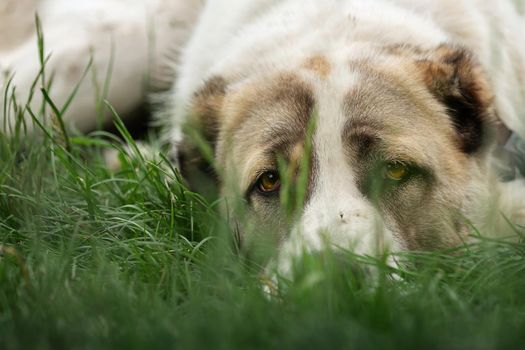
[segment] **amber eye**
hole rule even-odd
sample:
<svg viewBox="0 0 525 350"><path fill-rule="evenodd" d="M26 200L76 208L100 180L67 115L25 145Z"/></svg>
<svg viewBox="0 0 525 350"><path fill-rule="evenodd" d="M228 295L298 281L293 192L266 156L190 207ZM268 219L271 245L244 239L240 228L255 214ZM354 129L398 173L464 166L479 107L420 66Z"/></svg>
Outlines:
<svg viewBox="0 0 525 350"><path fill-rule="evenodd" d="M277 172L270 171L262 174L259 178L257 183L257 187L260 192L265 193L271 193L276 191L279 190L280 186L280 182L279 175Z"/></svg>
<svg viewBox="0 0 525 350"><path fill-rule="evenodd" d="M404 179L408 176L409 172L409 170L407 166L400 162L391 162L386 165L384 169L384 175L385 179L386 179L398 182Z"/></svg>

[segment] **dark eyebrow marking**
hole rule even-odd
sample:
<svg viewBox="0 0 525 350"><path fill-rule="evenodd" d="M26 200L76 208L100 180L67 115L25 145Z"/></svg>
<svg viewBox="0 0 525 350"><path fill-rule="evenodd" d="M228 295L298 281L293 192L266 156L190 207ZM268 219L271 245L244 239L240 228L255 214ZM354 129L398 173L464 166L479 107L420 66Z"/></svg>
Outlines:
<svg viewBox="0 0 525 350"><path fill-rule="evenodd" d="M256 93L251 95L243 113L243 119L239 120L236 131L242 132L242 128L259 131L253 134L258 137L263 147L275 153L292 146L300 140L304 139L315 108L315 97L311 86L293 73L280 73L270 85L256 87Z"/></svg>
<svg viewBox="0 0 525 350"><path fill-rule="evenodd" d="M345 124L341 136L345 145L357 151L357 156L360 157L370 155L377 146L381 139L378 134L378 127L373 124L362 121L348 120Z"/></svg>
<svg viewBox="0 0 525 350"><path fill-rule="evenodd" d="M232 124L233 129L237 129L247 122L256 119L263 125L276 124L275 128L277 131L286 127L299 129L306 127L309 121L315 105L315 100L312 88L309 84L302 80L294 74L284 72L273 78L271 84L265 85L264 82L259 85L248 86L244 92L241 90L235 111L238 116ZM273 106L277 106L287 111L275 119L266 119L261 115L270 114ZM256 110L260 113L250 113Z"/></svg>

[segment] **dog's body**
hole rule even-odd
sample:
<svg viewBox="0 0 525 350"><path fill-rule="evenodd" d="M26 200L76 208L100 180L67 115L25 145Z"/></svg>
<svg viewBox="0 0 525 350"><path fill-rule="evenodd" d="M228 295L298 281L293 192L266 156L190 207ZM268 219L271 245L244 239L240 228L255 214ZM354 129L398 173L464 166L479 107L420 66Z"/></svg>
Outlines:
<svg viewBox="0 0 525 350"><path fill-rule="evenodd" d="M159 115L167 125L165 133L178 156L190 162L195 155L193 142L183 132L185 124L198 128L213 147L223 195L243 197L247 202L249 222L256 223L257 231L272 232L281 243L281 268L287 269L289 258L303 250L321 249L325 242L367 254L380 250L431 249L455 245L467 239L470 222L485 234L504 234L509 231L504 215L518 224L525 224L525 185L521 179L506 184L499 181L493 167L492 156L499 121L525 139L525 48L520 41L525 25L523 1L431 0L259 0L215 0L205 5L192 36L182 53L173 89L166 96L166 107ZM298 216L287 218L283 205L284 179L279 179L279 160L289 165L289 182L295 183L306 172L304 196L296 203ZM188 12L193 13L200 6L196 1ZM242 228L246 239L250 234L248 225Z"/></svg>
<svg viewBox="0 0 525 350"><path fill-rule="evenodd" d="M23 104L29 99L32 86L41 69L35 22L35 13L39 16L44 36L44 59L48 58L45 66L48 80L52 80L50 96L59 108L66 103L76 85L80 82L91 57L93 57L91 69L84 78L79 90L64 118L70 126L84 132L93 130L97 124L98 107L106 98L124 117L132 112L144 102L149 88L163 89L173 82L173 73L169 68L178 49L184 46L199 13L201 5L199 0L178 1L162 0L92 0L85 2L62 0L3 0L0 4L0 86L5 87L12 77L11 88L16 87L17 102ZM37 84L30 105L36 114L42 102L42 94L38 91L41 84ZM14 114L11 114L7 132L14 127ZM4 93L0 98L0 106L4 101ZM105 95L107 83L109 88Z"/></svg>

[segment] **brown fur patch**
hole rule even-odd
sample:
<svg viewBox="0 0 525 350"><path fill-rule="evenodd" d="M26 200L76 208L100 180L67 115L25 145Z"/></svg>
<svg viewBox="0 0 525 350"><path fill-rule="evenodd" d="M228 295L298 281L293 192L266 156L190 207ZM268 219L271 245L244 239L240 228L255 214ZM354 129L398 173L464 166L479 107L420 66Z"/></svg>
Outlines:
<svg viewBox="0 0 525 350"><path fill-rule="evenodd" d="M470 154L476 152L485 144L493 140L494 136L491 132L491 124L497 121L493 105L494 99L490 86L480 65L476 62L468 51L460 48L443 45L429 53L430 58L418 60L417 65L425 83L431 92L446 106L458 132L460 146L465 153Z"/></svg>
<svg viewBox="0 0 525 350"><path fill-rule="evenodd" d="M315 73L320 77L324 79L327 78L331 71L331 66L327 59L324 56L318 55L309 58L303 63L302 67Z"/></svg>
<svg viewBox="0 0 525 350"><path fill-rule="evenodd" d="M205 83L205 85L198 91L194 95L189 113L190 117L190 127L195 127L202 131L207 140L213 143L215 142L220 123L221 114L221 110L226 92L226 81L221 77L213 77Z"/></svg>
<svg viewBox="0 0 525 350"><path fill-rule="evenodd" d="M313 92L308 83L291 73L278 73L271 76L251 81L241 85L234 91L230 92L224 102L222 123L217 150L217 160L219 165L224 173L224 178L239 177L233 185L238 187L237 192L245 192L261 170L278 170L277 158L282 155L290 164L291 168L296 169L303 155L303 145L308 124L314 108L314 101ZM255 197L252 203L253 206L263 210L266 205L264 200Z"/></svg>
<svg viewBox="0 0 525 350"><path fill-rule="evenodd" d="M299 130L302 134L306 127L313 109L313 94L311 88L294 74L288 73L281 73L261 81L252 82L231 93L225 102L224 112L226 116L222 128L224 138L233 137L239 130L249 125L250 130L245 130L249 135L263 137L273 144L287 144L289 140L288 135L295 135Z"/></svg>
<svg viewBox="0 0 525 350"><path fill-rule="evenodd" d="M188 118L187 122L184 126L185 132L185 140L178 148L178 161L181 171L186 178L190 187L195 188L195 184L193 179L204 174L210 175L214 173L214 169L212 165L206 157L204 157L202 141L206 141L211 148L215 147L219 128L220 128L223 102L225 97L227 84L224 78L217 76L208 80L201 89L194 93L191 103L188 110Z"/></svg>

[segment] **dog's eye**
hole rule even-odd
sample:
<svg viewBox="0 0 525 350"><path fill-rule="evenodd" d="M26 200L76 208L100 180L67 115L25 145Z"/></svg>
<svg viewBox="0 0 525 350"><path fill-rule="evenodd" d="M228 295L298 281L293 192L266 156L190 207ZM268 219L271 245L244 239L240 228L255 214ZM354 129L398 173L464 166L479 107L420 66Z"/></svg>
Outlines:
<svg viewBox="0 0 525 350"><path fill-rule="evenodd" d="M269 171L264 173L258 178L257 183L257 189L261 192L267 194L272 193L278 191L280 187L280 183L279 174L273 171Z"/></svg>
<svg viewBox="0 0 525 350"><path fill-rule="evenodd" d="M402 181L408 177L410 172L408 167L402 163L400 162L391 162L387 164L386 164L383 171L383 177L388 180L396 182Z"/></svg>

